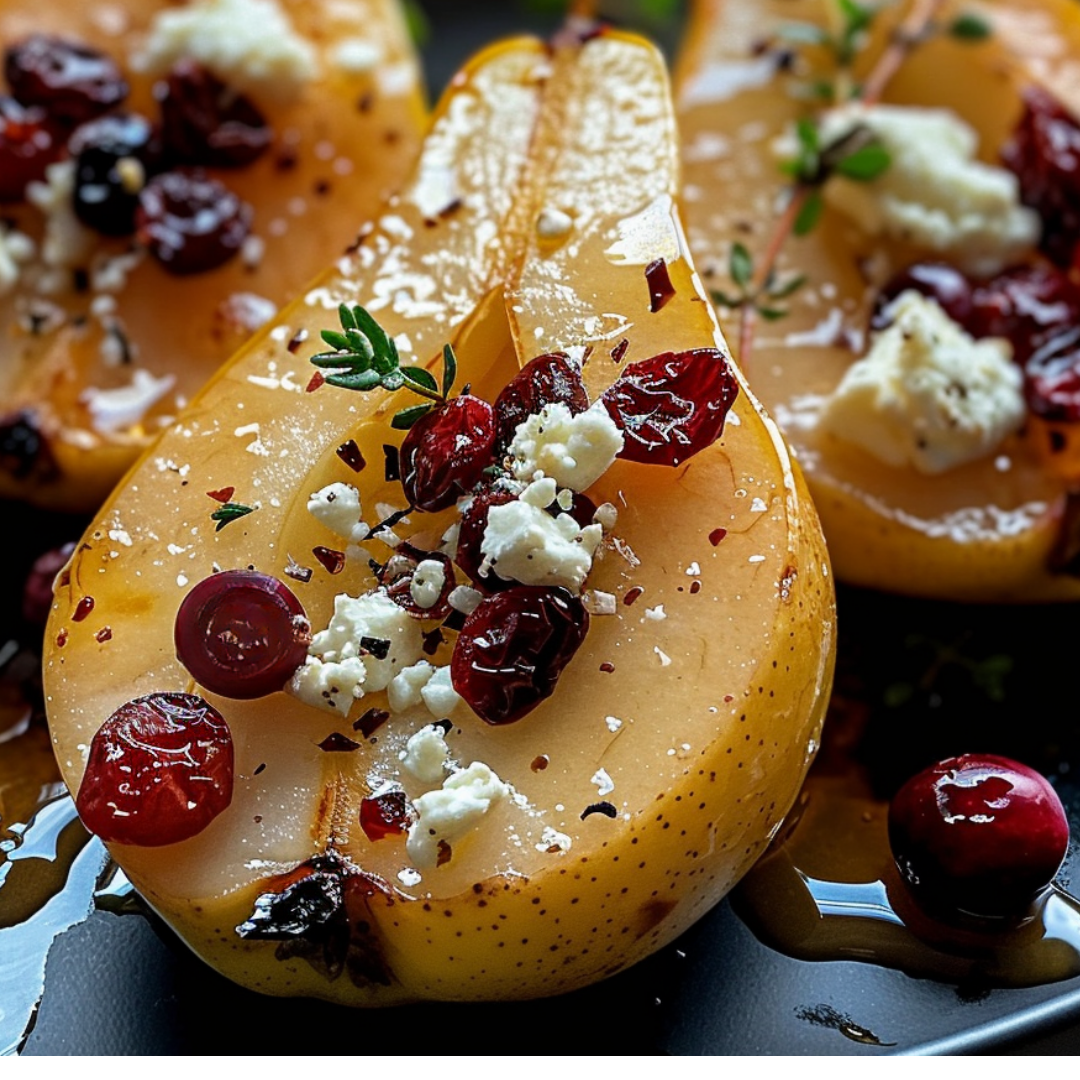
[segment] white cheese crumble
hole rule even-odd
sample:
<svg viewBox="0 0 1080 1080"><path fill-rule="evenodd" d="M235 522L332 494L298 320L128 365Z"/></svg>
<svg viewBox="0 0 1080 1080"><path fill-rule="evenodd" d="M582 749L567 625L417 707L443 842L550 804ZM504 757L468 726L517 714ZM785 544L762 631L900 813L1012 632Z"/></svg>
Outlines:
<svg viewBox="0 0 1080 1080"><path fill-rule="evenodd" d="M434 671L434 666L426 660L422 660L405 668L392 678L387 688L388 702L392 711L401 712L419 704L421 700L421 690L431 677Z"/></svg>
<svg viewBox="0 0 1080 1080"><path fill-rule="evenodd" d="M440 726L432 724L422 728L408 739L405 749L398 755L403 768L422 783L432 785L440 783L444 777L450 754L444 731Z"/></svg>
<svg viewBox="0 0 1080 1080"><path fill-rule="evenodd" d="M435 868L441 843L452 845L473 831L494 805L510 793L510 788L484 762L474 761L467 768L457 770L444 780L442 787L419 796L413 804L419 817L409 829L406 844L408 855L416 866L425 869Z"/></svg>
<svg viewBox="0 0 1080 1080"><path fill-rule="evenodd" d="M130 383L125 386L109 389L88 388L81 393L80 400L89 411L93 428L101 434L111 434L128 430L142 422L148 410L165 396L175 384L175 376L167 375L157 378L147 370L141 368L132 370Z"/></svg>
<svg viewBox="0 0 1080 1080"><path fill-rule="evenodd" d="M447 718L453 713L462 700L452 684L450 665L443 665L436 668L421 690L421 696L429 711L434 715L441 718Z"/></svg>
<svg viewBox="0 0 1080 1080"><path fill-rule="evenodd" d="M169 8L156 14L142 48L131 59L133 69L161 74L180 58L197 60L232 89L269 102L287 102L298 97L304 85L317 76L316 52L311 43L297 33L278 0L196 0L181 8Z"/></svg>
<svg viewBox="0 0 1080 1080"><path fill-rule="evenodd" d="M307 501L307 510L321 523L337 535L353 543L358 543L367 538L370 530L361 519L362 509L361 499L357 487L341 482L336 482L325 486L312 494Z"/></svg>
<svg viewBox="0 0 1080 1080"><path fill-rule="evenodd" d="M31 238L16 230L8 227L0 220L0 296L11 290L20 278L20 266L30 261L35 253L35 245Z"/></svg>
<svg viewBox="0 0 1080 1080"><path fill-rule="evenodd" d="M582 528L571 515L562 513L554 517L539 507L531 496L531 488L552 484L551 478L544 478L527 488L520 499L490 507L480 549L484 557L480 570L493 569L499 576L529 585L562 586L579 593L591 569L594 554L603 536L601 525L593 524Z"/></svg>
<svg viewBox="0 0 1080 1080"><path fill-rule="evenodd" d="M935 301L909 289L896 298L889 311L895 321L886 329L874 335L869 353L850 367L824 407L820 420L822 428L867 450L884 463L894 466L910 465L924 474L936 474L993 453L1005 437L1019 428L1025 417L1021 369L1011 361L1011 346L1002 339L973 340Z"/></svg>
<svg viewBox="0 0 1080 1080"><path fill-rule="evenodd" d="M305 662L294 674L287 689L306 704L347 715L352 703L367 693L386 689L396 674L421 659L423 642L420 624L383 592L375 591L357 597L341 594L335 597L334 612L327 628L314 635ZM387 654L382 660L361 647L362 638L390 642Z"/></svg>
<svg viewBox="0 0 1080 1080"><path fill-rule="evenodd" d="M67 159L46 166L44 181L31 181L26 188L27 199L42 212L45 218L45 229L41 247L41 258L46 267L55 271L76 267L87 262L97 243L96 234L80 222L74 212L75 160ZM39 282L39 290L44 292L66 288L69 284L67 276Z"/></svg>
<svg viewBox="0 0 1080 1080"><path fill-rule="evenodd" d="M446 582L446 572L444 564L435 559L423 559L417 564L410 581L410 595L418 607L424 610L430 609L438 602Z"/></svg>
<svg viewBox="0 0 1080 1080"><path fill-rule="evenodd" d="M574 414L561 402L551 403L519 424L508 451L515 477L526 482L536 479L539 474L553 478L559 486L581 492L591 486L612 464L623 445L623 435L599 400L582 413Z"/></svg>
<svg viewBox="0 0 1080 1080"><path fill-rule="evenodd" d="M1019 204L1017 178L1010 171L976 160L977 132L949 110L852 103L825 113L820 130L821 144L827 146L849 133L858 125L866 127L884 146L892 159L887 169L870 183L833 176L825 188L827 200L849 215L868 233L904 240L949 257L969 273L982 275L997 272L1037 242L1040 230L1038 213Z"/></svg>

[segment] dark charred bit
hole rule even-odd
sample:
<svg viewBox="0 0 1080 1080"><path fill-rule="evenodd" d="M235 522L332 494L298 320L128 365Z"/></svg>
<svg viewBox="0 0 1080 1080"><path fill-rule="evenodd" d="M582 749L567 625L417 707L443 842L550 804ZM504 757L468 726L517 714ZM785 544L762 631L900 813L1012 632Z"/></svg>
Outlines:
<svg viewBox="0 0 1080 1080"><path fill-rule="evenodd" d="M675 289L671 282L666 263L663 259L657 259L647 265L645 269L645 275L650 294L650 312L655 313L662 309L675 294Z"/></svg>
<svg viewBox="0 0 1080 1080"><path fill-rule="evenodd" d="M436 627L430 631L423 633L423 651L426 656L433 656L437 652L439 647L445 642L445 638L440 627Z"/></svg>
<svg viewBox="0 0 1080 1080"><path fill-rule="evenodd" d="M383 449L385 458L384 473L384 477L387 482L392 482L400 480L400 475L399 452L398 447L391 444L384 444Z"/></svg>
<svg viewBox="0 0 1080 1080"><path fill-rule="evenodd" d="M370 655L379 660L385 659L389 653L392 642L388 639L362 636L359 643L361 651Z"/></svg>
<svg viewBox="0 0 1080 1080"><path fill-rule="evenodd" d="M45 481L53 479L58 475L58 470L46 436L42 433L38 419L34 413L27 409L0 417L0 469L19 480L35 479Z"/></svg>
<svg viewBox="0 0 1080 1080"><path fill-rule="evenodd" d="M338 732L333 732L318 744L320 750L326 752L353 752L360 748L360 744Z"/></svg>
<svg viewBox="0 0 1080 1080"><path fill-rule="evenodd" d="M1052 572L1073 577L1080 577L1080 491L1071 491L1067 494L1056 541L1049 557L1049 567Z"/></svg>
<svg viewBox="0 0 1080 1080"><path fill-rule="evenodd" d="M355 441L350 439L339 446L336 451L337 457L354 472L359 473L365 468L367 462Z"/></svg>
<svg viewBox="0 0 1080 1080"><path fill-rule="evenodd" d="M605 800L588 805L579 817L583 820L592 815L598 813L613 819L617 816L617 809L613 804Z"/></svg>
<svg viewBox="0 0 1080 1080"><path fill-rule="evenodd" d="M360 732L366 738L370 738L379 727L389 719L390 712L371 707L353 723L353 729Z"/></svg>

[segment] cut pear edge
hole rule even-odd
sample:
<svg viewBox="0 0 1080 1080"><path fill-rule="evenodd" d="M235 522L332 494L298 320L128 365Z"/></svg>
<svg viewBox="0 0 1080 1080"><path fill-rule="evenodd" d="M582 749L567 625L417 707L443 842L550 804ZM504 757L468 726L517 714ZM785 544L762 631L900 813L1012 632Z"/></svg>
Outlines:
<svg viewBox="0 0 1080 1080"><path fill-rule="evenodd" d="M1042 602L1080 599L1080 579L1050 570L1070 508L1069 479L1057 473L1037 431L1010 440L993 456L933 477L879 463L864 451L814 431L812 404L831 392L856 353L825 341L829 312L851 302L837 332L864 333L871 291L855 264L885 250L859 235L837 210L828 208L818 228L805 238L788 240L777 270L782 280L811 268L811 283L784 301L791 314L773 325L760 320L747 374L765 406L780 425L807 479L828 540L833 569L841 581L891 592L969 602ZM701 0L691 6L687 31L674 65L676 107L682 132L683 213L694 258L720 288L730 289L726 271L732 239L741 235L753 252L766 245L785 179L777 167L773 141L805 107L781 85L786 76L766 73L767 60L751 51L779 23L817 21L824 5L806 0L797 3L749 0ZM886 102L953 107L979 132L982 159L990 162L1019 111L1018 87L1036 80L1060 93L1080 111L1080 10L1064 0L1041 0L1035 5L996 0L979 8L998 29L990 40L970 45L942 35L915 51L886 91ZM906 5L895 5L879 18L873 43L860 58L854 78L865 77L891 24ZM967 10L963 3L947 3L941 25ZM941 72L965 74L944 79Z"/></svg>
<svg viewBox="0 0 1080 1080"><path fill-rule="evenodd" d="M589 495L620 510L611 546L595 565L588 586L618 598L615 615L593 617L585 642L548 700L516 724L493 729L459 705L447 738L455 762L488 764L511 790L434 870L412 866L401 839L367 840L358 824L358 804L379 780L400 783L412 799L424 788L399 762L407 738L433 719L421 708L399 712L347 754L319 749L331 732L358 740L353 719L386 695L367 694L344 719L281 693L249 703L207 696L233 729L237 775L232 806L200 834L166 849L111 847L139 892L197 953L233 980L259 991L377 1006L425 999L501 1000L558 994L611 975L663 946L715 904L762 852L790 808L819 742L835 654L835 607L828 557L804 484L772 426L744 385L720 440L675 469L617 461ZM458 352L459 382L491 401L522 364L525 342L541 324L553 335L528 355L586 343L574 327L582 302L627 324L627 358L723 343L687 256L671 262L674 296L653 314L642 264L605 257L604 232L626 208L601 206L581 236L581 258L561 262L559 289L534 288L555 248L522 257L537 195L559 170L562 124L537 139L552 59L536 42L511 42L484 52L455 79L439 107L416 176L443 176L446 214L421 210L415 181L382 214L357 251L286 311L215 379L131 472L87 533L56 591L44 671L50 723L65 780L77 789L86 747L105 717L130 698L166 689L196 689L172 652L173 614L189 587L218 568L249 566L281 576L291 564L312 570L310 583L288 579L316 628L326 626L337 592L361 593L374 583L362 559L335 574L318 562L315 549L341 543L306 511L308 495L334 480L352 483L379 513L404 505L400 485L385 478L383 448L399 440L386 421L408 395L352 394L327 386L308 393L304 359L287 348L301 326L314 344L343 301L367 306L397 341L405 363L433 361L448 340ZM325 853L387 885L352 899L345 933L288 942L241 939L235 932L279 876ZM557 59L601 126L634 114L634 98L666 101L666 72L656 50L631 35L610 32ZM254 511L215 532L207 493L229 488ZM401 522L402 534L437 539L455 516L451 511ZM641 188L642 211L676 182L666 174ZM368 465L353 473L336 451L348 440ZM95 601L90 618L74 618L87 595ZM449 658L449 641L432 658L441 665ZM673 126L669 104L656 123Z"/></svg>

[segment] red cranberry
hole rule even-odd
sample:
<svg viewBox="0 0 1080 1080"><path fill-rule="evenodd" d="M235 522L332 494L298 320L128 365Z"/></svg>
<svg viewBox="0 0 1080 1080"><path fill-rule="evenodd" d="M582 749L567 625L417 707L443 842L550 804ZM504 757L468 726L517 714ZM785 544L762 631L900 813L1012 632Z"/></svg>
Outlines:
<svg viewBox="0 0 1080 1080"><path fill-rule="evenodd" d="M506 385L495 401L496 425L496 447L499 453L504 453L513 439L517 426L531 415L539 413L545 405L558 402L566 405L573 415L588 410L589 402L580 370L563 352L538 356L527 363Z"/></svg>
<svg viewBox="0 0 1080 1080"><path fill-rule="evenodd" d="M1073 422L1080 421L1080 325L1074 325L1049 338L1029 359L1025 367L1025 396L1030 411L1047 419Z"/></svg>
<svg viewBox="0 0 1080 1080"><path fill-rule="evenodd" d="M198 683L211 692L226 697L244 699L259 697L281 690L297 667L304 663L310 638L310 627L301 603L283 582L270 575L249 570L232 570L215 573L193 586L177 611L174 634L177 656Z"/></svg>
<svg viewBox="0 0 1080 1080"><path fill-rule="evenodd" d="M54 120L73 125L84 122L117 106L126 98L129 88L115 62L101 51L54 35L35 34L8 47L4 56L4 70L12 95L25 105L42 106Z"/></svg>
<svg viewBox="0 0 1080 1080"><path fill-rule="evenodd" d="M247 97L234 91L204 67L192 60L182 60L176 64L165 79L155 85L154 94L161 107L163 140L166 152L173 160L183 164L229 167L245 166L257 158L270 146L272 132L263 115Z"/></svg>
<svg viewBox="0 0 1080 1080"><path fill-rule="evenodd" d="M953 320L966 326L971 316L972 300L972 285L968 278L956 268L944 263L919 263L909 267L892 278L877 296L871 320L871 329L877 331L885 329L893 322L886 309L900 294L908 290L913 290L936 301Z"/></svg>
<svg viewBox="0 0 1080 1080"><path fill-rule="evenodd" d="M376 841L391 835L400 835L407 831L412 820L411 808L404 791L395 790L365 797L361 801L359 816L360 825L369 840Z"/></svg>
<svg viewBox="0 0 1080 1080"><path fill-rule="evenodd" d="M481 544L488 520L488 512L492 506L504 505L517 499L517 495L505 488L489 486L479 489L461 512L456 557L457 564L476 586L488 592L508 587L513 583L500 577L492 570L482 577L479 572L483 559Z"/></svg>
<svg viewBox="0 0 1080 1080"><path fill-rule="evenodd" d="M28 183L44 179L46 166L57 159L63 151L65 140L57 135L42 109L34 107L26 108L10 97L0 96L0 202L22 201Z"/></svg>
<svg viewBox="0 0 1080 1080"><path fill-rule="evenodd" d="M145 846L157 846L179 842L199 833L230 805L233 785L233 748L231 734L221 714L197 695L159 692L124 704L109 718L92 740L85 773L76 798L76 808L86 827L103 840Z"/></svg>
<svg viewBox="0 0 1080 1080"><path fill-rule="evenodd" d="M197 171L172 170L155 177L139 192L136 220L137 237L166 270L176 275L186 275L208 271L221 265L236 255L249 234L253 212L251 206L220 182Z"/></svg>
<svg viewBox="0 0 1080 1080"><path fill-rule="evenodd" d="M75 185L73 206L77 217L87 226L107 235L126 235L133 232L140 191L146 179L160 164L160 143L156 127L145 117L136 113L113 113L85 123L72 134L67 147L75 160Z"/></svg>
<svg viewBox="0 0 1080 1080"><path fill-rule="evenodd" d="M959 911L982 916L1021 915L1034 897L1049 884L1064 859L1069 837L1068 821L1057 794L1046 779L1028 766L996 755L967 754L939 762L910 779L891 800L888 821L890 844L900 873L930 908Z"/></svg>
<svg viewBox="0 0 1080 1080"><path fill-rule="evenodd" d="M35 475L42 479L52 479L57 473L57 467L46 435L42 432L37 415L28 409L0 416L0 468L19 481Z"/></svg>
<svg viewBox="0 0 1080 1080"><path fill-rule="evenodd" d="M34 561L23 589L22 608L23 618L32 625L43 627L47 621L53 602L53 583L58 573L65 565L76 548L75 542L68 542L60 547L48 550L42 554Z"/></svg>
<svg viewBox="0 0 1080 1080"><path fill-rule="evenodd" d="M1024 92L1024 114L1002 152L1002 161L1018 177L1022 202L1038 212L1043 222L1041 249L1058 265L1067 267L1075 261L1080 235L1080 124L1045 88L1031 84Z"/></svg>
<svg viewBox="0 0 1080 1080"><path fill-rule="evenodd" d="M625 443L618 457L638 462L675 466L713 443L720 436L728 412L738 392L738 385L723 354L716 349L700 349L679 353L666 353L628 365L618 379L602 395L603 404L624 435Z"/></svg>
<svg viewBox="0 0 1080 1080"><path fill-rule="evenodd" d="M590 618L581 601L563 588L519 585L488 597L465 619L451 658L451 677L454 688L477 714L489 724L497 725L515 722L553 693L560 675L586 637Z"/></svg>
<svg viewBox="0 0 1080 1080"><path fill-rule="evenodd" d="M451 614L449 596L457 584L451 560L443 553L422 551L407 544L402 544L377 576L379 584L385 587L388 596L411 615L420 619L442 620ZM443 581L440 593L434 604L426 608L420 606L411 593L417 566L426 559L440 564L443 570Z"/></svg>
<svg viewBox="0 0 1080 1080"><path fill-rule="evenodd" d="M402 486L410 505L423 511L437 511L450 506L482 480L483 470L493 463L495 432L494 410L488 402L469 394L462 394L433 409L422 417L407 433L400 449L399 463Z"/></svg>

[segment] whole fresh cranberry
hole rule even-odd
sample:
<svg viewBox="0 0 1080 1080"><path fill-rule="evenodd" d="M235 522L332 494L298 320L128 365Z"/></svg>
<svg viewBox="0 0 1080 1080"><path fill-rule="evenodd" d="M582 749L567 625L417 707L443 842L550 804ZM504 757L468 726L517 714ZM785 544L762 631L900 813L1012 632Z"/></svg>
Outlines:
<svg viewBox="0 0 1080 1080"><path fill-rule="evenodd" d="M891 801L888 817L889 842L901 876L929 909L993 917L1022 915L1033 899L1050 883L1064 859L1069 839L1069 826L1062 804L1050 783L1033 768L997 755L967 754L937 762L906 782Z"/></svg>
<svg viewBox="0 0 1080 1080"><path fill-rule="evenodd" d="M181 276L209 271L223 264L238 254L250 231L253 214L252 207L218 180L204 175L200 171L176 169L155 176L139 193L135 224L137 238L166 271Z"/></svg>
<svg viewBox="0 0 1080 1080"><path fill-rule="evenodd" d="M44 179L47 165L58 159L64 150L65 138L59 135L43 110L36 107L25 107L12 98L0 95L0 202L21 201L25 196L26 186L32 181Z"/></svg>
<svg viewBox="0 0 1080 1080"><path fill-rule="evenodd" d="M517 427L531 415L538 413L548 404L559 403L565 404L573 415L588 410L589 402L579 367L564 353L552 353L537 357L527 363L511 379L497 397L494 405L496 417L496 450L504 454L513 439Z"/></svg>
<svg viewBox="0 0 1080 1080"><path fill-rule="evenodd" d="M529 586L519 585L485 598L464 622L451 657L451 677L454 688L481 719L492 725L508 724L521 718L554 692L559 677L586 637L590 618L580 599L561 587Z"/></svg>
<svg viewBox="0 0 1080 1080"><path fill-rule="evenodd" d="M311 628L301 603L283 582L268 574L250 570L229 570L210 575L195 585L181 603L176 616L174 634L177 657L201 686L213 693L229 698L251 699L279 691L306 658Z"/></svg>
<svg viewBox="0 0 1080 1080"><path fill-rule="evenodd" d="M1024 113L1001 153L1002 161L1018 177L1022 202L1039 213L1043 224L1041 248L1057 265L1067 267L1074 264L1080 239L1080 123L1047 89L1031 84L1024 92Z"/></svg>
<svg viewBox="0 0 1080 1080"><path fill-rule="evenodd" d="M230 731L222 715L196 694L158 693L127 702L108 718L92 739L85 772L76 799L76 807L85 826L102 840L145 846L157 846L181 842L199 833L230 804L233 790L233 746Z"/></svg>
<svg viewBox="0 0 1080 1080"><path fill-rule="evenodd" d="M421 510L434 512L452 506L457 499L471 490L482 478L484 469L493 464L495 436L495 419L493 407L487 402L470 394L462 394L434 408L419 419L406 434L399 453L401 482L410 505Z"/></svg>
<svg viewBox="0 0 1080 1080"><path fill-rule="evenodd" d="M602 395L603 404L624 436L624 446L618 457L636 462L675 466L712 444L721 434L727 414L738 393L738 384L724 355L717 349L698 349L680 353L665 353L627 365L622 374Z"/></svg>
<svg viewBox="0 0 1080 1080"><path fill-rule="evenodd" d="M38 33L7 46L4 53L4 71L12 96L26 106L41 106L53 120L69 125L82 123L119 105L128 95L128 85L115 62L105 54L89 46L54 35Z"/></svg>

